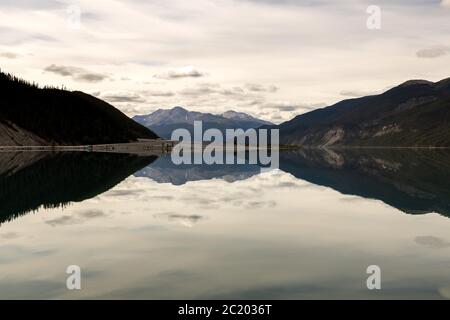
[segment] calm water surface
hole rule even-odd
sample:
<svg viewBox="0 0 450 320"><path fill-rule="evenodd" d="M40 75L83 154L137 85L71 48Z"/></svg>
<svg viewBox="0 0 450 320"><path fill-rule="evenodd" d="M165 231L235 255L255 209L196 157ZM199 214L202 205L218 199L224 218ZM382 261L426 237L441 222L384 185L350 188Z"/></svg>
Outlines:
<svg viewBox="0 0 450 320"><path fill-rule="evenodd" d="M78 154L0 153L0 298L101 299L107 298L144 299L226 299L397 298L450 298L450 155L443 151L424 151L376 150L372 151L303 151L281 154L280 169L264 172L256 165L174 166L168 157L141 157L129 155L83 153ZM66 290L66 267L79 264L82 271L82 291ZM382 269L382 290L369 291L366 286L366 267L377 264Z"/></svg>

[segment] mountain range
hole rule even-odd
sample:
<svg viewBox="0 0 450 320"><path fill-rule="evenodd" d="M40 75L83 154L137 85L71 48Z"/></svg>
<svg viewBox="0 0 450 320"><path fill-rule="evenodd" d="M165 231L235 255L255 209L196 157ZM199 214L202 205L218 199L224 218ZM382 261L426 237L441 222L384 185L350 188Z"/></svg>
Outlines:
<svg viewBox="0 0 450 320"><path fill-rule="evenodd" d="M42 88L0 71L0 87L2 91L0 102L0 146L73 145L120 143L132 142L141 139L171 138L172 131L179 128L188 129L192 134L194 120L202 121L204 130L215 128L223 132L227 129L275 128L280 130L280 143L284 145L293 145L305 147L450 147L450 78L435 82L423 80L410 80L381 94L342 101L330 106L299 115L289 121L276 125L240 112L230 111L220 114L193 112L180 107L164 110L160 109L148 115L138 115L131 119L108 103L85 93L48 87Z"/></svg>
<svg viewBox="0 0 450 320"><path fill-rule="evenodd" d="M218 129L224 133L226 129L236 129L240 128L246 130L252 128L257 128L266 125L273 125L273 123L259 119L245 113L233 111L231 110L218 115L207 113L189 111L178 106L171 109L159 109L154 112L147 115L137 115L133 117L134 120L150 129L164 139L171 139L173 130L181 128L187 129L193 138L194 125L194 121L202 121L203 131L212 128Z"/></svg>
<svg viewBox="0 0 450 320"><path fill-rule="evenodd" d="M129 142L136 141L140 138L147 139L154 139L159 138L156 134L132 120L120 111L107 103L90 95L77 91L71 91L55 88L40 88L36 85L17 78L11 75L0 72L0 87L2 91L0 102L0 146L21 146L52 145L78 145Z"/></svg>
<svg viewBox="0 0 450 320"><path fill-rule="evenodd" d="M280 143L288 145L323 147L348 146L365 146L388 147L402 146L411 147L450 147L450 78L435 82L421 80L414 80L408 81L381 94L342 101L331 106L305 113L275 127L280 129Z"/></svg>

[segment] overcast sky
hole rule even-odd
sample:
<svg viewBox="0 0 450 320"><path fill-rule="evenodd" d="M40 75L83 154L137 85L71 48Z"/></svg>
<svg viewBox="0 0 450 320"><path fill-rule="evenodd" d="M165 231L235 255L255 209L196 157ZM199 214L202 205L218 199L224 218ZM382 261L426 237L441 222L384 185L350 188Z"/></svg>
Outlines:
<svg viewBox="0 0 450 320"><path fill-rule="evenodd" d="M436 81L450 76L450 0L348 0L344 1L314 0L133 0L60 1L46 0L0 0L0 69L41 84L64 85L71 90L82 90L106 100L129 115L148 113L157 109L180 105L192 110L220 113L229 109L239 110L278 123L299 114L348 98L380 92L409 79L424 79ZM368 29L367 24L369 4L377 5L381 10L381 29Z"/></svg>

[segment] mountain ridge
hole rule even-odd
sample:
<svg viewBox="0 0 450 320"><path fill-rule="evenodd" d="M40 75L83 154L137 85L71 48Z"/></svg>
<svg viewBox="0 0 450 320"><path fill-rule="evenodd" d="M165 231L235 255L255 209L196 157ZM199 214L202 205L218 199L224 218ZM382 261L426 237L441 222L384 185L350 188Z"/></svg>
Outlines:
<svg viewBox="0 0 450 320"><path fill-rule="evenodd" d="M424 80L410 80L388 90L382 94L344 100L332 105L300 115L275 127L280 129L280 143L301 146L329 147L334 146L366 146L389 147L393 146L424 147L450 147L450 134L448 129L450 125L450 77L437 82L432 82Z"/></svg>
<svg viewBox="0 0 450 320"><path fill-rule="evenodd" d="M183 128L188 130L193 137L193 127L194 121L202 121L203 131L211 128L220 129L223 133L227 129L242 129L246 130L252 128L257 128L264 125L274 125L267 121L259 119L245 113L231 110L225 112L221 114L204 113L195 111L191 111L179 106L169 109L159 109L149 114L143 115L135 115L132 119L155 132L160 136L166 139L170 139L173 130Z"/></svg>
<svg viewBox="0 0 450 320"><path fill-rule="evenodd" d="M0 71L0 88L2 88L2 98L0 102L0 145L4 146L43 145L77 145L136 142L139 138L148 139L155 139L159 138L155 133L133 121L120 111L106 102L80 91L69 91L62 89L47 87L42 88L11 75Z"/></svg>

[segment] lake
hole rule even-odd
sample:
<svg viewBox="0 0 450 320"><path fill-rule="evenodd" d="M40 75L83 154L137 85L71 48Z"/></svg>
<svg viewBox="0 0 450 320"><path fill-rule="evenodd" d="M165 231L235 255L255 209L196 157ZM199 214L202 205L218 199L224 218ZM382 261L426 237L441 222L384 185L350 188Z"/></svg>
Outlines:
<svg viewBox="0 0 450 320"><path fill-rule="evenodd" d="M0 298L5 299L256 299L448 299L450 295L450 152L445 150L352 149L348 150L302 150L280 153L280 169L268 170L257 165L173 165L170 155L152 156L83 152L77 153L0 153ZM81 270L81 290L67 290L67 266L78 265ZM381 273L381 290L369 290L367 267L379 266Z"/></svg>

